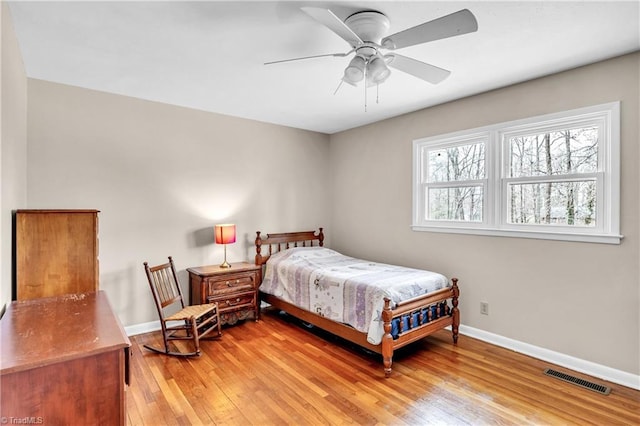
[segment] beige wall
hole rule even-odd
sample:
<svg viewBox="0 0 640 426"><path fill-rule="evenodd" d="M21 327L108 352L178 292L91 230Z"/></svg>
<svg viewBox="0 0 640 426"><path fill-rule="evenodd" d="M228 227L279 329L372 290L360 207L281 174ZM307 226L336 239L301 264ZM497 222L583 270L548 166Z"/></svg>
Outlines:
<svg viewBox="0 0 640 426"><path fill-rule="evenodd" d="M0 225L0 308L11 299L12 259L11 255L12 243L12 211L26 206L26 162L27 126L27 80L25 71L11 19L8 5L3 1L0 5L1 38L0 83Z"/></svg>
<svg viewBox="0 0 640 426"><path fill-rule="evenodd" d="M186 267L223 263L223 250L213 244L213 224L223 222L236 222L238 237L236 243L228 246L227 256L230 261L253 260L255 231L281 232L293 229L314 229L328 223L329 137L325 135L52 83L29 79L28 188L29 208L95 208L100 210L100 287L105 290L124 325L134 325L157 320L142 262L163 263L168 255L173 256L186 290Z"/></svg>
<svg viewBox="0 0 640 426"><path fill-rule="evenodd" d="M640 54L636 53L431 108L338 134L331 137L332 189L332 246L346 253L375 260L437 270L460 279L462 324L475 328L634 374L640 374L640 256L638 144ZM564 242L513 238L415 232L410 229L412 213L412 143L414 139L616 100L621 100L621 232L625 237L621 245ZM480 301L489 302L489 316L480 315Z"/></svg>

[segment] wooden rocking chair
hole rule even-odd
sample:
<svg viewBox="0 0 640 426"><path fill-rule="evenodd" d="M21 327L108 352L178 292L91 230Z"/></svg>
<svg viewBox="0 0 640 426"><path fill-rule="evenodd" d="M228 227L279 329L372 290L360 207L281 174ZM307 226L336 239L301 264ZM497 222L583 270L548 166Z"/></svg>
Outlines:
<svg viewBox="0 0 640 426"><path fill-rule="evenodd" d="M143 263L160 319L164 343L164 350L144 344L144 347L154 352L176 356L200 356L200 350L199 341L213 331L217 331L217 335L206 338L217 338L222 335L217 303L189 306L185 307L174 264L171 256L168 256L169 262L164 264L150 267L147 262ZM168 344L173 340L192 340L195 350L187 353L171 351Z"/></svg>

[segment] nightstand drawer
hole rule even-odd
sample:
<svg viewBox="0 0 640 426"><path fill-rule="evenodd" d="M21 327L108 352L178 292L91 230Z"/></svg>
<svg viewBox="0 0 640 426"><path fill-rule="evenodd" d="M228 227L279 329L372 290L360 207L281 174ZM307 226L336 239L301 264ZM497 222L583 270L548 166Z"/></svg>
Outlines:
<svg viewBox="0 0 640 426"><path fill-rule="evenodd" d="M207 299L207 303L212 303L217 302L220 310L222 312L229 309L236 309L248 307L252 307L256 306L256 291L250 291L245 293L238 293L230 294L226 296L209 296Z"/></svg>
<svg viewBox="0 0 640 426"><path fill-rule="evenodd" d="M206 279L209 289L208 293L212 294L216 292L228 290L238 291L251 290L256 288L257 286L255 274L250 274L245 273L241 274L229 274L222 277L211 277Z"/></svg>

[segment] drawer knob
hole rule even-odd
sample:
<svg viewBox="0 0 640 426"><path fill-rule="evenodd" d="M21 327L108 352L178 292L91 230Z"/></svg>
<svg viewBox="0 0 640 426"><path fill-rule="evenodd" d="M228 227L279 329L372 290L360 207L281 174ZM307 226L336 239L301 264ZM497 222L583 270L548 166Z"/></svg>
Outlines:
<svg viewBox="0 0 640 426"><path fill-rule="evenodd" d="M230 287L234 284L230 281L226 281L225 284L229 287ZM241 280L237 279L235 280L235 284L239 284Z"/></svg>

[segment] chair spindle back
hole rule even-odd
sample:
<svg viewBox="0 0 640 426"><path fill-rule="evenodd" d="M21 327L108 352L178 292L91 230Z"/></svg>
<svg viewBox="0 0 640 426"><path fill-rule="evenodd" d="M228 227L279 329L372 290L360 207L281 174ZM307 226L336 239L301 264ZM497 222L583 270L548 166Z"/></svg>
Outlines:
<svg viewBox="0 0 640 426"><path fill-rule="evenodd" d="M153 267L149 267L145 261L145 269L153 292L158 304L163 308L179 301L184 309L184 303L178 282L174 264L172 258L169 256L169 263L164 264Z"/></svg>

